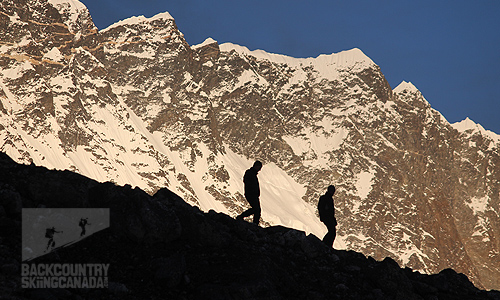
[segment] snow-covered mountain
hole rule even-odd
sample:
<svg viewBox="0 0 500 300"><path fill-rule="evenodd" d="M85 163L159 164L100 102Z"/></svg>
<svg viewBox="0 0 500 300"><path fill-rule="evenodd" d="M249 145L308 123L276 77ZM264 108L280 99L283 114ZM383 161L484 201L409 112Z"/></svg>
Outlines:
<svg viewBox="0 0 500 300"><path fill-rule="evenodd" d="M169 13L162 13L150 18L132 17L98 32L83 4L75 0L34 0L21 4L12 0L2 0L0 21L0 149L17 161L59 169L69 169L98 180L138 186L152 194L166 186L205 211L212 209L234 216L247 207L243 194L242 175L255 159L263 160L264 166L259 175L262 192L261 200L265 224L280 224L324 236L325 228L316 216L316 201L330 183L337 186L336 209L339 226L335 247L356 250L379 259L390 256L405 266L431 274L450 267L469 276L477 286L500 289L500 194L500 137L469 120L452 125L430 105L413 84L404 82L392 90L377 65L359 49L311 58L297 58L257 51L229 43L220 45L211 38L199 45L189 46Z"/></svg>

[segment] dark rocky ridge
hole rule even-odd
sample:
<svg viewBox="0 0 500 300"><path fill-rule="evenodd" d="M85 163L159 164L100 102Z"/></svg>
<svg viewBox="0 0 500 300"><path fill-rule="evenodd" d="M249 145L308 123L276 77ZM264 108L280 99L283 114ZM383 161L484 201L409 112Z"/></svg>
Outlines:
<svg viewBox="0 0 500 300"><path fill-rule="evenodd" d="M423 275L408 268L402 269L389 257L380 262L353 251L341 251L328 248L314 235L279 226L262 228L246 222L237 221L224 214L212 212L204 213L186 203L179 197L167 189L161 189L153 197L138 188L123 187L110 183L100 183L69 171L56 171L32 165L19 165L6 155L0 152L0 230L1 234L0 261L0 295L6 299L393 299L500 299L500 292L479 290L462 274L447 268L436 275ZM69 247L59 249L36 259L34 263L72 263L77 256L79 263L110 263L109 289L20 289L21 233L21 209L34 207L75 208L110 207L111 227Z"/></svg>

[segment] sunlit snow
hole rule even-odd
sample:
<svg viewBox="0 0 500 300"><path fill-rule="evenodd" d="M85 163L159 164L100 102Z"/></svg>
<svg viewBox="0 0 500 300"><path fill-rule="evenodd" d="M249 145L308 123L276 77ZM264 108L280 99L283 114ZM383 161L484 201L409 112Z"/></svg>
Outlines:
<svg viewBox="0 0 500 300"><path fill-rule="evenodd" d="M353 49L331 54L322 54L315 58L294 58L289 56L278 54L269 53L262 50L250 50L246 47L230 43L225 43L220 45L220 50L227 52L234 50L238 53L245 55L249 55L260 59L264 59L279 64L285 64L297 68L303 68L309 66L313 67L319 74L321 78L332 80L338 79L341 71L348 69L352 72L360 71L375 65L373 61L363 53L360 49L356 48Z"/></svg>
<svg viewBox="0 0 500 300"><path fill-rule="evenodd" d="M493 143L500 143L500 135L496 133L489 130L484 129L481 125L476 123L469 118L468 117L462 121L455 123L452 124L452 127L460 132L467 132L469 131L473 133L479 133L486 136L490 138L495 142Z"/></svg>

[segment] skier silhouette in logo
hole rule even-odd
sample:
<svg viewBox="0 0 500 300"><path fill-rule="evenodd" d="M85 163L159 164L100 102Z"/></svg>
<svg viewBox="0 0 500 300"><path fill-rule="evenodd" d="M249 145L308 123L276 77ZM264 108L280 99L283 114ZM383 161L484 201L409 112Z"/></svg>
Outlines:
<svg viewBox="0 0 500 300"><path fill-rule="evenodd" d="M46 250L47 252L49 249L50 246L53 249L55 247L54 234L57 233L63 233L63 231L57 231L56 232L55 227L51 227L53 228L47 228L46 231L45 237L49 239Z"/></svg>
<svg viewBox="0 0 500 300"><path fill-rule="evenodd" d="M82 229L81 234L80 236L84 236L86 233L85 225L86 227L86 225L90 225L92 224L88 223L88 218L81 218L80 223L79 221L79 225Z"/></svg>
<svg viewBox="0 0 500 300"><path fill-rule="evenodd" d="M335 186L331 185L328 188L326 193L320 197L318 204L318 210L320 219L326 226L328 230L327 234L323 237L323 242L330 247L332 247L336 236L336 230L337 222L335 216L335 210L334 205L333 196L335 192Z"/></svg>
<svg viewBox="0 0 500 300"><path fill-rule="evenodd" d="M257 176L262 167L262 163L259 161L255 161L252 167L247 170L244 175L243 182L244 180L245 197L250 204L251 208L245 211L235 219L242 220L249 215L254 215L253 223L258 225L260 220L261 212L260 201L259 199L260 195L260 191L259 182Z"/></svg>

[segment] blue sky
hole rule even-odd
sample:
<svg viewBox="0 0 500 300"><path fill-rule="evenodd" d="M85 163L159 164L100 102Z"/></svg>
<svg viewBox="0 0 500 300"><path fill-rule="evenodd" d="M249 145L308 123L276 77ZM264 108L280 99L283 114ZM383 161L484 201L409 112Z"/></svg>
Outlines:
<svg viewBox="0 0 500 300"><path fill-rule="evenodd" d="M255 49L297 57L313 57L358 47L379 66L393 88L403 80L412 82L423 94L426 99L452 123L463 120L468 117L488 129L500 134L500 17L500 0L445 0L421 1L393 0L308 1L286 0L217 1L201 0L80 0L88 7L97 27L103 29L115 22L131 16L143 15L149 17L167 10L175 19L177 25L189 44L198 44L211 37L221 43L230 42Z"/></svg>

